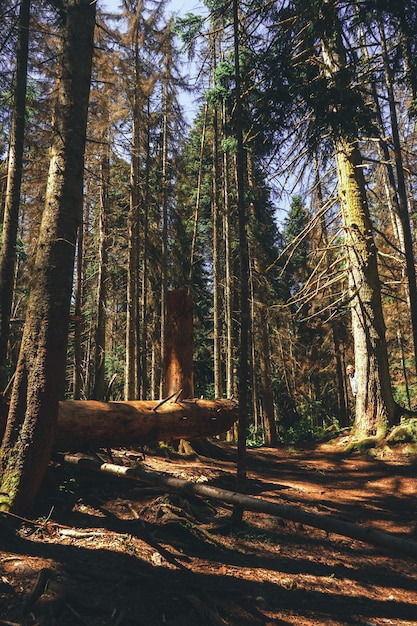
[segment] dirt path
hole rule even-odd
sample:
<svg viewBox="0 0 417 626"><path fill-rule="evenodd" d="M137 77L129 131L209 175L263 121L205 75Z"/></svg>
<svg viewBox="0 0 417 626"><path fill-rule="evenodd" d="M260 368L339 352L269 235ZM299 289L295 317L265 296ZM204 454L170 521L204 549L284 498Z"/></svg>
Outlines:
<svg viewBox="0 0 417 626"><path fill-rule="evenodd" d="M326 625L417 625L417 562L344 537L261 514L245 513L243 527L232 533L219 533L219 525L230 513L230 506L183 496L126 480L88 473L58 464L51 469L34 523L25 522L14 546L0 545L0 623L33 625L150 626L167 624L171 626L248 626L280 624L303 626ZM298 505L309 511L338 518L416 541L416 465L413 459L397 451L377 461L357 454L344 459L338 446L330 445L299 451L260 448L248 452L248 493L276 503ZM171 460L148 454L143 468L234 490L234 450L220 443L221 459ZM116 463L127 464L139 462L140 453L125 450L114 453Z"/></svg>

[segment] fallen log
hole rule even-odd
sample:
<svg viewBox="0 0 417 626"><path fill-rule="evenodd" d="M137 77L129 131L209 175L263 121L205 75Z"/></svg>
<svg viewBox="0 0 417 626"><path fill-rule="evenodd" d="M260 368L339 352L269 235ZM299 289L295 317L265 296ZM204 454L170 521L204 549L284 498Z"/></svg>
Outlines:
<svg viewBox="0 0 417 626"><path fill-rule="evenodd" d="M174 397L163 401L143 401L105 402L88 400L63 401L59 403L55 449L61 451L71 451L91 449L102 447L119 447L139 445L160 441L171 441L177 439L189 440L216 435L228 431L238 418L237 404L225 399L211 400L198 399L180 400ZM0 440L3 434L7 416L3 413L3 420L0 419Z"/></svg>
<svg viewBox="0 0 417 626"><path fill-rule="evenodd" d="M183 480L175 477L160 474L135 467L131 468L110 463L103 463L95 459L79 455L66 454L61 456L63 461L97 472L102 472L142 482L170 488L191 495L197 495L211 499L239 506L246 510L267 514L296 522L342 536L349 537L358 541L393 551L396 556L400 553L417 561L417 542L408 541L390 533L386 533L361 526L329 516L308 512L293 505L284 505L239 493L219 488Z"/></svg>

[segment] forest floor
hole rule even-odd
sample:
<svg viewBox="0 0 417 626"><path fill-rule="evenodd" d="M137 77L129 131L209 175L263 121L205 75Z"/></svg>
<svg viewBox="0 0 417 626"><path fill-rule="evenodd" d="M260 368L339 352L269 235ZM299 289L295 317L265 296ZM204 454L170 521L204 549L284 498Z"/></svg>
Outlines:
<svg viewBox="0 0 417 626"><path fill-rule="evenodd" d="M12 545L0 542L0 624L78 626L160 626L250 626L278 624L300 626L329 625L417 625L417 559L372 546L350 538L264 514L245 512L241 529L220 533L221 522L229 518L232 509L229 505L118 477L91 472L56 462L52 465L33 519L24 521ZM400 447L385 451L379 459L356 453L344 457L342 440L303 448L260 448L248 450L248 492L256 497L284 505L291 504L322 516L330 516L417 542L417 459ZM141 463L142 468L233 491L235 483L235 448L225 443L217 443L218 457L168 458L148 452L142 462L139 450L113 451L115 463L125 465Z"/></svg>

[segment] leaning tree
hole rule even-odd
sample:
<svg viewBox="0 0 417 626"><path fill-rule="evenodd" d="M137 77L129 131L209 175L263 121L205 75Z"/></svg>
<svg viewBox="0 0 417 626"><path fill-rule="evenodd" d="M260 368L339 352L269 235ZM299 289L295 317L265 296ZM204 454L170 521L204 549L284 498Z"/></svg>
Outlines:
<svg viewBox="0 0 417 626"><path fill-rule="evenodd" d="M57 89L50 156L50 164L43 216L32 277L30 298L12 394L9 416L0 454L1 458L0 508L20 513L32 505L48 464L54 440L59 398L64 387L67 341L77 230L82 216L84 159L88 105L92 62L95 19L95 4L87 0L63 0L59 7L62 41L60 73Z"/></svg>

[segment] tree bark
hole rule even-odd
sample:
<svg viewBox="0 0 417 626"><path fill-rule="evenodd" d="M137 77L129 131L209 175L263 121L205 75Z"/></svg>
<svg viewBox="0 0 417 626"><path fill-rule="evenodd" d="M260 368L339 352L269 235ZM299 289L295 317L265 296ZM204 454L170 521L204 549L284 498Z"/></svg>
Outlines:
<svg viewBox="0 0 417 626"><path fill-rule="evenodd" d="M49 461L54 442L59 399L64 389L67 344L77 231L82 217L84 156L95 21L95 4L87 0L69 0L63 6L63 43L60 79L58 85L55 109L53 139L50 154L50 165L43 217L38 241L27 314L14 383L7 426L1 450L1 462L0 507L18 514L32 506Z"/></svg>
<svg viewBox="0 0 417 626"><path fill-rule="evenodd" d="M214 381L214 394L216 398L222 397L223 391L221 337L222 324L221 313L221 259L225 260L221 247L222 236L221 229L221 212L220 195L219 140L218 117L218 109L217 105L213 112L213 148L212 187L213 191L212 206L212 218L213 240L212 252L213 258L213 359ZM216 55L215 48L216 38L213 37L213 61L214 65L216 61Z"/></svg>
<svg viewBox="0 0 417 626"><path fill-rule="evenodd" d="M128 400L137 397L138 389L137 354L138 343L137 328L138 306L138 286L139 252L138 230L139 216L139 165L140 143L139 130L141 121L138 97L135 89L134 96L134 102L132 136L131 167L131 178L128 223L128 262L127 287L126 334L126 354L125 387L124 398ZM138 54L138 42L135 40L135 72L136 80L139 81Z"/></svg>
<svg viewBox="0 0 417 626"><path fill-rule="evenodd" d="M169 183L168 178L168 101L169 97L168 92L168 69L165 65L165 71L163 91L163 114L161 167L162 175L162 196L161 219L161 291L160 314L161 318L160 327L161 361L164 357L165 353L167 303L168 281L168 190ZM163 395L164 379L164 371L161 363L160 374L160 395Z"/></svg>
<svg viewBox="0 0 417 626"><path fill-rule="evenodd" d="M330 324L332 340L334 348L335 370L335 383L338 407L338 418L340 426L345 427L349 426L349 417L348 398L346 393L345 374L345 369L342 363L340 332L340 325L343 324L343 320L331 320ZM320 219L321 236L323 240L325 248L328 252L325 261L328 271L333 261L329 244L329 240L327 226L325 217L323 214ZM315 183L318 207L321 212L323 207L323 200L322 187L320 179L319 162L317 152L314 155L315 177L316 181ZM330 291L334 292L332 286Z"/></svg>
<svg viewBox="0 0 417 626"><path fill-rule="evenodd" d="M384 436L395 421L395 405L392 392L388 364L388 357L381 294L381 289L378 271L376 246L374 241L368 203L356 122L352 113L352 119L338 125L338 118L333 122L332 133L335 152L339 191L345 237L352 319L357 386L356 407L354 430L358 437L373 435ZM324 25L322 48L324 72L328 80L329 90L337 84L339 91L343 87L340 96L342 101L344 91L351 85L346 82L347 68L346 57L337 10L337 4L332 0L323 4L321 17ZM334 114L343 103L332 104Z"/></svg>
<svg viewBox="0 0 417 626"><path fill-rule="evenodd" d="M226 392L226 397L230 398L234 396L235 389L234 370L234 352L233 329L233 306L234 274L232 268L232 241L233 237L231 223L233 218L231 205L229 177L230 165L230 159L228 151L224 149L223 152L223 228L225 261L224 290L225 314L225 329L226 361L225 365L226 375L226 382L225 386ZM228 137L227 132L228 126L225 103L222 104L222 131L224 140Z"/></svg>
<svg viewBox="0 0 417 626"><path fill-rule="evenodd" d="M93 471L102 472L147 483L170 488L191 495L199 495L206 498L232 504L246 510L267 514L296 522L342 536L349 537L356 540L402 554L410 558L417 559L417 543L408 541L394 535L364 527L332 517L309 512L292 505L279 504L251 496L245 495L219 488L192 482L143 470L138 468L131 468L108 463L102 463L94 459L72 455L64 455L64 461Z"/></svg>
<svg viewBox="0 0 417 626"><path fill-rule="evenodd" d="M23 160L25 124L27 75L30 15L30 0L20 0L18 45L16 53L17 57L13 112L8 159L8 165L1 250L0 257L0 390L4 389L7 383L7 349L8 345L16 261L16 245L18 226Z"/></svg>
<svg viewBox="0 0 417 626"><path fill-rule="evenodd" d="M74 291L74 342L73 351L74 355L73 362L73 399L80 399L83 388L82 363L82 347L81 345L82 337L83 315L82 317L84 290L84 233L85 221L83 218L83 223L79 225L77 240L76 275L76 279Z"/></svg>
<svg viewBox="0 0 417 626"><path fill-rule="evenodd" d="M150 286L149 273L149 208L151 195L150 190L151 152L150 101L149 96L147 99L147 109L145 137L146 152L145 163L145 170L144 199L142 216L142 280L140 292L141 299L140 302L141 322L140 333L140 347L139 356L140 360L139 375L139 381L140 397L144 399L148 398L150 391L149 372L147 348L150 343L149 338L149 333L148 290Z"/></svg>
<svg viewBox="0 0 417 626"><path fill-rule="evenodd" d="M165 401L147 401L101 402L92 400L88 401L63 401L59 403L59 408L54 446L57 451L72 451L110 447L134 446L149 443L179 439L193 439L211 436L227 431L238 418L237 405L228 400L198 400L194 399L177 401L175 397ZM0 439L4 428L6 420L4 406L0 412Z"/></svg>
<svg viewBox="0 0 417 626"><path fill-rule="evenodd" d="M181 391L181 398L192 398L194 394L193 369L193 317L191 300L184 288L167 292L167 314L164 361L164 385L163 396L167 397Z"/></svg>
<svg viewBox="0 0 417 626"><path fill-rule="evenodd" d="M380 17L379 22L379 29L382 45L384 66L390 116L392 137L396 170L396 174L398 197L398 209L403 235L406 270L406 276L408 288L408 296L411 318L411 327L413 339L414 355L414 365L417 369L417 289L415 263L413 244L413 237L410 219L410 211L405 179L404 169L395 98L392 73L389 62L385 31L382 19Z"/></svg>
<svg viewBox="0 0 417 626"><path fill-rule="evenodd" d="M247 178L242 126L243 120L240 66L240 20L238 0L232 0L233 18L234 72L235 86L234 133L236 140L235 168L237 201L239 253L239 301L240 309L239 318L240 328L239 341L238 392L239 406L238 439L238 451L236 485L237 491L246 492L246 459L247 455L246 442L249 414L250 385L249 380L249 338L250 328L249 257L247 231L247 210L245 194ZM244 512L240 506L235 506L233 514L234 521L238 522Z"/></svg>
<svg viewBox="0 0 417 626"><path fill-rule="evenodd" d="M275 446L278 440L278 436L275 415L274 398L271 381L271 354L269 336L269 330L268 309L264 303L260 303L258 307L259 321L260 345L260 376L262 393L263 420L265 431L265 443L270 446Z"/></svg>
<svg viewBox="0 0 417 626"><path fill-rule="evenodd" d="M106 329L107 315L106 311L107 299L107 292L108 242L108 230L107 226L109 206L108 198L110 162L109 162L107 133L103 132L100 160L100 200L98 222L98 268L97 291L96 299L97 305L97 314L94 347L95 352L94 357L94 384L92 397L97 400L104 400L106 395L105 384L106 333Z"/></svg>

